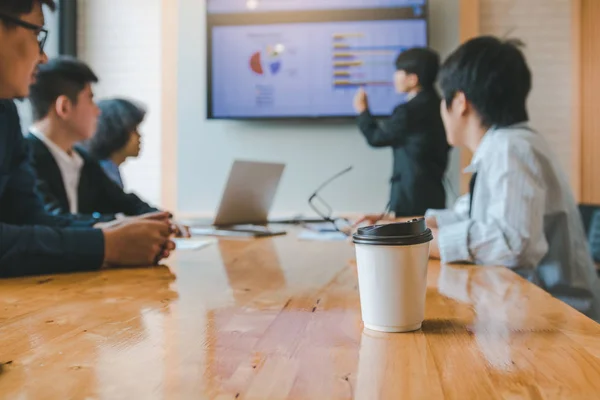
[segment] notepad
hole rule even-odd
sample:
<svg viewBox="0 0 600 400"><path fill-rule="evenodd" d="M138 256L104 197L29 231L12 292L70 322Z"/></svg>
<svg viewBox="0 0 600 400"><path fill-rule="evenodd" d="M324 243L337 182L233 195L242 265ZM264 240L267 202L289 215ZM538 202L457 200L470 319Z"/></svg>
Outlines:
<svg viewBox="0 0 600 400"><path fill-rule="evenodd" d="M336 231L324 231L320 232L308 229L304 229L298 236L298 239L302 240L313 241L343 241L348 239L348 236L340 232Z"/></svg>
<svg viewBox="0 0 600 400"><path fill-rule="evenodd" d="M206 239L184 238L176 238L172 240L176 243L176 250L189 251L194 250L198 250L208 246L216 242L216 240Z"/></svg>

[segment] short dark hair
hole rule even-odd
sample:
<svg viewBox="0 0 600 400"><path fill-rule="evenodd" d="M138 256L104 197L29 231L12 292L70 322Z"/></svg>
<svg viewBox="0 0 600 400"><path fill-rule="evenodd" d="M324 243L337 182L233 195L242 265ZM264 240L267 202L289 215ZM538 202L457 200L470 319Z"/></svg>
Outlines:
<svg viewBox="0 0 600 400"><path fill-rule="evenodd" d="M450 108L456 93L463 92L467 100L471 103L481 119L482 124L486 127L498 126L503 127L528 120L526 102L532 86L532 76L524 55L521 50L523 43L518 40L503 40L490 36L482 36L468 41L462 45L450 55L443 65L440 72L440 85L447 107Z"/></svg>
<svg viewBox="0 0 600 400"><path fill-rule="evenodd" d="M427 48L412 48L404 51L399 54L396 60L396 69L404 71L409 74L415 74L418 78L420 86L424 88L430 88L434 86L438 73L440 65L440 58L437 52Z"/></svg>
<svg viewBox="0 0 600 400"><path fill-rule="evenodd" d="M56 7L55 0L0 0L0 13L2 13L11 16L18 17L22 15L31 13L35 4L40 4L48 6L53 12Z"/></svg>
<svg viewBox="0 0 600 400"><path fill-rule="evenodd" d="M39 66L36 76L36 81L30 86L30 99L34 120L38 121L46 117L58 98L63 95L68 97L74 103L76 103L78 96L84 89L87 84L98 82L98 78L88 65L72 57L66 56L61 56Z"/></svg>
<svg viewBox="0 0 600 400"><path fill-rule="evenodd" d="M92 156L98 160L103 160L108 158L116 152L123 148L129 140L131 134L143 121L146 114L146 110L143 106L132 101L121 98L116 98L112 99L107 99L97 102L101 112L98 122L98 127L94 136L84 145Z"/></svg>

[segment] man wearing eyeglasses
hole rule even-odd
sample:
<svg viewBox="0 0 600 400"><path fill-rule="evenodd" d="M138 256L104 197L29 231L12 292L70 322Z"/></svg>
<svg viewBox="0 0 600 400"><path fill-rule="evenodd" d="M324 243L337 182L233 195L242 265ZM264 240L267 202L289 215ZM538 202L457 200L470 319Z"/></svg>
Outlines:
<svg viewBox="0 0 600 400"><path fill-rule="evenodd" d="M27 97L38 64L46 62L47 58L43 50L47 34L44 24L43 5L54 11L55 5L53 0L0 0L0 277L92 270L110 266L128 266L149 265L168 255L175 248L169 237L173 232L167 213L158 213L149 217L131 220L98 229L93 228L94 221L78 221L69 217L54 217L45 212L41 199L35 191L35 175L30 164L30 151L22 135L19 118L12 99Z"/></svg>

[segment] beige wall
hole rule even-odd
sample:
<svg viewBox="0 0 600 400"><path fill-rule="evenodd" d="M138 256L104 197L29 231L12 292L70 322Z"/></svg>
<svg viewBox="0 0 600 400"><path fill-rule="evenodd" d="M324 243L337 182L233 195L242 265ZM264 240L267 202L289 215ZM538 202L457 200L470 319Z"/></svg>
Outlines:
<svg viewBox="0 0 600 400"><path fill-rule="evenodd" d="M557 157L570 177L573 190L576 198L580 199L582 182L581 163L582 140L580 103L580 32L578 27L581 13L581 0L461 0L461 41L480 34L521 39L525 44L524 51L533 73L533 89L529 99L528 105L532 126L547 138L551 144ZM470 154L463 154L461 158L462 167L469 165ZM463 179L460 186L464 193L467 189L467 181Z"/></svg>
<svg viewBox="0 0 600 400"><path fill-rule="evenodd" d="M572 55L572 18L571 0L481 0L480 11L480 26L481 34L491 34L496 36L520 38L525 44L524 51L533 73L533 88L528 105L532 126L548 139L564 168L570 171L573 151L573 93L575 89L574 74L574 61Z"/></svg>
<svg viewBox="0 0 600 400"><path fill-rule="evenodd" d="M162 128L162 110L163 106L162 89L162 8L161 0L77 0L79 17L78 25L78 53L80 58L89 63L100 78L100 82L95 87L96 99L116 96L136 99L143 102L148 108L148 113L145 121L141 128L142 138L142 153L138 159L127 161L122 169L126 188L137 193L150 203L164 206L161 196Z"/></svg>

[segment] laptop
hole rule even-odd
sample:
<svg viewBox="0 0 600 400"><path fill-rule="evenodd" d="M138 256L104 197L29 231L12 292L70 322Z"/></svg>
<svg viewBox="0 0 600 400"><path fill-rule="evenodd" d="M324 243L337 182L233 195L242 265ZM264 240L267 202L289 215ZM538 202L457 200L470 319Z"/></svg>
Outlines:
<svg viewBox="0 0 600 400"><path fill-rule="evenodd" d="M286 164L235 160L231 168L226 186L222 195L216 216L213 220L199 220L191 221L191 234L196 235L227 236L249 236L258 237L285 234L285 231L276 231L270 230L264 226L268 221L268 215L271 208Z"/></svg>

